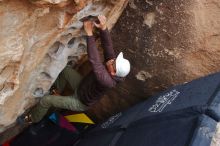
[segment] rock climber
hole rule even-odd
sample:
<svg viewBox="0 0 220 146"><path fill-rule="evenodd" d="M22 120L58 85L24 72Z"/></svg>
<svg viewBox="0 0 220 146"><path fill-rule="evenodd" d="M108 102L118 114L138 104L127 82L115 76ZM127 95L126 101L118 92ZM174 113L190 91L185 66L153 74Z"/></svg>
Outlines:
<svg viewBox="0 0 220 146"><path fill-rule="evenodd" d="M38 105L32 109L29 113L23 116L18 120L25 122L32 123L36 123L40 121L47 113L49 108L52 107L69 110L76 111L85 111L89 107L98 101L104 94L107 90L114 87L127 76L130 71L130 64L128 60L124 58L122 52L116 57L115 53L113 49L112 41L106 23L106 17L102 15L98 16L99 23L95 21L88 20L84 21L84 29L86 33L87 44L88 58L92 66L92 71L86 76L82 79L81 75L75 70L70 67L66 67L59 75L57 79L54 84L59 93L62 93L67 83L74 91L74 94L69 96L65 96L49 95L42 97ZM104 50L104 64L102 61L98 50L96 46L95 39L93 35L93 28L96 27L100 30L101 43Z"/></svg>

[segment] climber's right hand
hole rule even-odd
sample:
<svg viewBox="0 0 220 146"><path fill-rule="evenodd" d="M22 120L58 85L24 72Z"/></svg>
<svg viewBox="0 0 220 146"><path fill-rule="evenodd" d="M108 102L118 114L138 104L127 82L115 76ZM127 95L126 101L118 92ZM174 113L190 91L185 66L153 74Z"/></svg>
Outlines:
<svg viewBox="0 0 220 146"><path fill-rule="evenodd" d="M105 16L103 15L99 15L98 18L100 23L98 23L94 22L94 23L96 27L102 29L100 30L105 30L107 27L106 21L107 23L107 21Z"/></svg>

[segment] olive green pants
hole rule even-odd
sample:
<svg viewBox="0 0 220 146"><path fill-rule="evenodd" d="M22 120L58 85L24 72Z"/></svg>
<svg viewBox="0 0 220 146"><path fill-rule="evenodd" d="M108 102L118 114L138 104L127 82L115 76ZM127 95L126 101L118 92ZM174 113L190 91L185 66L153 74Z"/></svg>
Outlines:
<svg viewBox="0 0 220 146"><path fill-rule="evenodd" d="M33 122L34 123L39 122L46 114L50 107L52 107L70 110L75 111L83 111L87 109L87 106L82 103L81 102L77 97L77 88L82 78L80 74L76 71L69 67L66 67L60 74L54 84L61 94L67 84L75 91L73 95L69 96L60 96L50 95L42 97L39 104L31 110L31 118Z"/></svg>

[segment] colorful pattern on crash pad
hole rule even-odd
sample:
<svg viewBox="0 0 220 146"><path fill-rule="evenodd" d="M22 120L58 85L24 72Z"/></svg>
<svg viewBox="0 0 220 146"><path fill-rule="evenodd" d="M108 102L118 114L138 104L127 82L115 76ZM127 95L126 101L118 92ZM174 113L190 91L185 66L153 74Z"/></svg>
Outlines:
<svg viewBox="0 0 220 146"><path fill-rule="evenodd" d="M61 115L57 113L54 113L50 115L49 119L55 123L56 124L60 126L61 127L73 132L77 132L77 129L70 123Z"/></svg>
<svg viewBox="0 0 220 146"><path fill-rule="evenodd" d="M90 124L94 124L94 123L86 114L82 113L78 114L76 114L65 116L65 117L69 122L84 123Z"/></svg>

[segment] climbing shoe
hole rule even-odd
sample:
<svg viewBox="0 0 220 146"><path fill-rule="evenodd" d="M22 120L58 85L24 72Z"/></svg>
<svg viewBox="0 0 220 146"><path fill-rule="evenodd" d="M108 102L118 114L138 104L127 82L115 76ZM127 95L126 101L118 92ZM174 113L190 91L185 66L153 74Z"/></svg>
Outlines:
<svg viewBox="0 0 220 146"><path fill-rule="evenodd" d="M29 113L24 113L24 114L18 117L16 121L19 125L23 126L27 126L33 123L31 118L31 114Z"/></svg>

